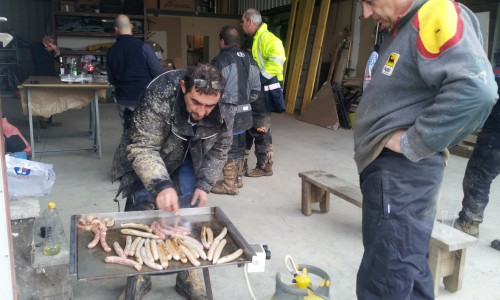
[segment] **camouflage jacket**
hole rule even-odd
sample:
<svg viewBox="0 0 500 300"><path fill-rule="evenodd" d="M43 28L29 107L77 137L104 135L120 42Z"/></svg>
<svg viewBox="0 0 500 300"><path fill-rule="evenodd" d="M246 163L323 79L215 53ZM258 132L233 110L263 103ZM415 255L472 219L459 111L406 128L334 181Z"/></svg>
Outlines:
<svg viewBox="0 0 500 300"><path fill-rule="evenodd" d="M218 104L209 115L199 122L195 133L188 119L188 114L179 82L185 75L184 70L173 70L162 74L153 80L146 88L141 101L134 113L131 127L123 133L122 140L114 156L112 170L112 182L120 178L120 188L123 198L134 191L142 182L155 199L158 193L167 188L172 187L177 188L170 175L181 165L189 150L192 160L197 180L196 187L206 192L215 184L223 165L227 158L227 153L231 144L232 136L228 129Z"/></svg>

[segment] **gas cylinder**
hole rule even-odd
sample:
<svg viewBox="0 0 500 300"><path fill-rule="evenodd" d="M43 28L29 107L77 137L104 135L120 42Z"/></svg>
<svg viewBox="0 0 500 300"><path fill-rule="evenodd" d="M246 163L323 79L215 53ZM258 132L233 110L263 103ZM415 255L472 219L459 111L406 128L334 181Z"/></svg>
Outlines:
<svg viewBox="0 0 500 300"><path fill-rule="evenodd" d="M310 265L301 264L296 266L288 256L285 260L285 264L294 277L293 283L291 285L284 282L280 273L276 273L276 289L274 294L271 299L272 300L329 300L330 276L320 268ZM321 278L321 281L317 287L314 287L309 274L313 274ZM293 268L289 267L291 261Z"/></svg>

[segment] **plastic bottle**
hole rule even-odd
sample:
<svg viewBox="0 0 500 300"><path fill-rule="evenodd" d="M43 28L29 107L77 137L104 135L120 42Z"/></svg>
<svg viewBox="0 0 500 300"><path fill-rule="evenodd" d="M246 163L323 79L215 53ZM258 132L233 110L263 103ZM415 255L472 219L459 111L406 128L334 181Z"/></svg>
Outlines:
<svg viewBox="0 0 500 300"><path fill-rule="evenodd" d="M72 59L71 70L71 75L75 76L79 75L76 73L78 72L76 60L74 59Z"/></svg>
<svg viewBox="0 0 500 300"><path fill-rule="evenodd" d="M56 205L54 202L49 202L48 207L43 213L43 218L42 237L44 237L44 242L42 252L44 255L51 256L58 254L60 251L62 242L65 238L63 229Z"/></svg>

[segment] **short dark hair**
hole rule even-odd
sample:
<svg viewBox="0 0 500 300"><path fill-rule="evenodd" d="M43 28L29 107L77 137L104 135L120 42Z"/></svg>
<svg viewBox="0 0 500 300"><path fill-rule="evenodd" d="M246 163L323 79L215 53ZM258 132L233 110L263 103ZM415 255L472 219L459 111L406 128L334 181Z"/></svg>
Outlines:
<svg viewBox="0 0 500 300"><path fill-rule="evenodd" d="M224 79L221 74L219 70L210 64L203 64L201 63L196 66L192 66L188 67L186 74L184 78L185 88L186 86L186 92L190 92L192 90L193 86L197 92L201 94L214 95L218 94L222 95L224 83ZM210 83L203 87L199 87L194 85L194 80L199 79L205 80ZM222 89L217 89L212 87L212 82L218 82Z"/></svg>
<svg viewBox="0 0 500 300"><path fill-rule="evenodd" d="M236 45L239 46L240 44L240 37L238 32L236 28L232 26L223 26L219 34L219 39L223 40L225 45L228 46Z"/></svg>

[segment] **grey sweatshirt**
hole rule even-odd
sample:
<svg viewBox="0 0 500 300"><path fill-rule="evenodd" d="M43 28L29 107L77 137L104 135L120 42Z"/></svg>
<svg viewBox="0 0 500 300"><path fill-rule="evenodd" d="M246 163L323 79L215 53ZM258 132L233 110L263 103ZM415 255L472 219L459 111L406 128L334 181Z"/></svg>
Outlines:
<svg viewBox="0 0 500 300"><path fill-rule="evenodd" d="M356 114L354 138L355 148L355 159L359 173L377 157L393 134L399 129L407 130L401 139L400 145L403 154L412 161L418 161L435 153L446 151L482 125L498 98L497 88L492 69L482 46L482 39L477 19L471 11L461 4L447 0L415 0L411 7L397 22L393 29L385 34L380 50L379 57L372 71L372 80L364 92Z"/></svg>

